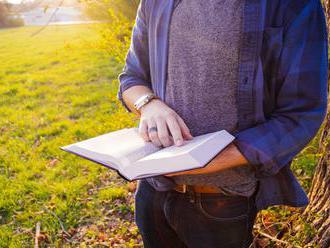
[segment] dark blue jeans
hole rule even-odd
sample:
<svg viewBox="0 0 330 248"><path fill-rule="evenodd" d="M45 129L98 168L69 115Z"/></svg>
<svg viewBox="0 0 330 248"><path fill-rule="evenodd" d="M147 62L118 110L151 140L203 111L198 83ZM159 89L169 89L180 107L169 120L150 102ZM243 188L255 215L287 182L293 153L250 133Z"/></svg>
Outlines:
<svg viewBox="0 0 330 248"><path fill-rule="evenodd" d="M135 220L143 239L144 248L179 248L183 247L196 248L234 248L249 247L253 239L252 230L257 212L254 202L254 196L248 198L239 196L227 196L220 193L180 193L173 190L162 192L156 191L146 180L141 180L135 193Z"/></svg>

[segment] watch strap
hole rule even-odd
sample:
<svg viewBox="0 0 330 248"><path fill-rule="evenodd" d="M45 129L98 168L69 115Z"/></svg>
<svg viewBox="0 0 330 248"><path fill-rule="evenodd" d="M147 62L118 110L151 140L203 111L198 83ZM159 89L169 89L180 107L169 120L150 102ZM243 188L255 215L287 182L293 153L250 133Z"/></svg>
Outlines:
<svg viewBox="0 0 330 248"><path fill-rule="evenodd" d="M153 93L149 93L147 94L142 96L135 101L134 106L137 111L139 111L141 108L152 100L155 99L159 99L159 97L158 97Z"/></svg>

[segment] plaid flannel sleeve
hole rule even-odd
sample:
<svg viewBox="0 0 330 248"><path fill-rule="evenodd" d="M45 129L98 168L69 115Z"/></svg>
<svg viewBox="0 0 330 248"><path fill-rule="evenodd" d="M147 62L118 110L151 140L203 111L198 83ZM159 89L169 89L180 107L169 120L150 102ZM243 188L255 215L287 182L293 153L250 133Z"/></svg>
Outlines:
<svg viewBox="0 0 330 248"><path fill-rule="evenodd" d="M145 0L141 0L137 12L135 23L132 31L130 47L126 56L125 65L123 69L118 78L120 82L117 95L118 98L129 113L131 111L125 103L122 96L123 92L133 86L139 85L143 85L151 88L150 77L149 61L148 48L148 35L147 20L145 10Z"/></svg>
<svg viewBox="0 0 330 248"><path fill-rule="evenodd" d="M269 119L265 122L251 128L242 131L237 134L235 143L238 148L247 159L256 169L258 177L270 176L275 174L284 166L291 162L294 157L301 151L316 134L321 125L326 113L327 109L328 46L326 24L323 9L319 0L311 0L303 9L288 25L284 35L284 43L282 52L279 63L280 64L278 73L276 107Z"/></svg>

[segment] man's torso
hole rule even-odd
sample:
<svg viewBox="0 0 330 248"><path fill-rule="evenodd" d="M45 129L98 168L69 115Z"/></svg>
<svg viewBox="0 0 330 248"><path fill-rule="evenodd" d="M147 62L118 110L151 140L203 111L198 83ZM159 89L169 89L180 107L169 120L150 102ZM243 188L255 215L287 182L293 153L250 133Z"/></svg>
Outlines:
<svg viewBox="0 0 330 248"><path fill-rule="evenodd" d="M169 36L168 64L165 102L183 118L194 136L225 129L230 132L236 130L238 121L237 96L239 61L239 52L241 37L243 1L239 0L224 1L220 0L201 1L197 0L182 0L172 14ZM172 177L177 183L219 186L225 193L249 196L255 191L256 183L253 169L249 166L231 169L210 175L183 175Z"/></svg>

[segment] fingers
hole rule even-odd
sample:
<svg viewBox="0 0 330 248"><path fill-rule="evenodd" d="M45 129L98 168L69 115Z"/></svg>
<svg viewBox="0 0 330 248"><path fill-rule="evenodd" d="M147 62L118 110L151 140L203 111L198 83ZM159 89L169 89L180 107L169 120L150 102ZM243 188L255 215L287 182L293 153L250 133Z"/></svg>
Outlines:
<svg viewBox="0 0 330 248"><path fill-rule="evenodd" d="M189 129L183 120L180 116L177 116L177 119L180 126L183 137L184 138L189 140L193 138L193 136L191 134Z"/></svg>
<svg viewBox="0 0 330 248"><path fill-rule="evenodd" d="M185 140L189 140L193 138L191 134L189 129L181 117L177 115L174 111L170 111L167 109L158 108L154 110L150 109L149 108L148 112L143 113L143 117L141 116L139 127L139 134L146 142L151 141L154 145L159 146L167 147L172 145L173 143L178 146L182 146Z"/></svg>
<svg viewBox="0 0 330 248"><path fill-rule="evenodd" d="M181 131L181 129L175 116L171 115L167 118L166 122L174 141L175 145L179 146L183 145L183 137Z"/></svg>
<svg viewBox="0 0 330 248"><path fill-rule="evenodd" d="M139 124L139 133L142 138L147 142L151 141L150 140L148 133L148 126L146 121L142 120L141 120Z"/></svg>
<svg viewBox="0 0 330 248"><path fill-rule="evenodd" d="M172 141L169 135L168 129L166 124L165 120L161 119L157 119L156 121L158 134L158 137L161 143L164 147L167 147L172 145Z"/></svg>
<svg viewBox="0 0 330 248"><path fill-rule="evenodd" d="M148 123L148 135L153 144L157 146L162 146L162 144L159 139L158 134L157 126L155 121L151 120L149 120Z"/></svg>

